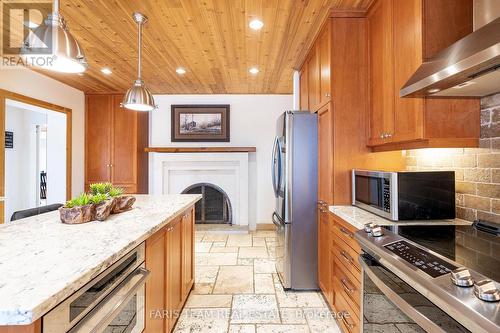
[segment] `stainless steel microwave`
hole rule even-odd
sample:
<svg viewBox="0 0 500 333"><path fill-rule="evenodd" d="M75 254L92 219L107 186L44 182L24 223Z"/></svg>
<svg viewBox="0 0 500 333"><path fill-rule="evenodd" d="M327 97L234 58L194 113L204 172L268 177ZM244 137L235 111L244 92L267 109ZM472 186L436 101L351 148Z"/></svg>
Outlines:
<svg viewBox="0 0 500 333"><path fill-rule="evenodd" d="M449 219L455 218L455 178L454 171L396 172L391 172L360 170L352 170L352 204L358 207L393 221L412 220L426 220Z"/></svg>

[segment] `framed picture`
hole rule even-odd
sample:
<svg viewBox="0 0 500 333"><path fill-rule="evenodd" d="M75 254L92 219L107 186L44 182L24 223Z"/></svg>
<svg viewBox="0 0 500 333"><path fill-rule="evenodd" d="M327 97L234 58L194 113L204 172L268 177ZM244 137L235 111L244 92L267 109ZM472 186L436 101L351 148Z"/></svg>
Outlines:
<svg viewBox="0 0 500 333"><path fill-rule="evenodd" d="M171 105L171 142L230 142L230 105Z"/></svg>

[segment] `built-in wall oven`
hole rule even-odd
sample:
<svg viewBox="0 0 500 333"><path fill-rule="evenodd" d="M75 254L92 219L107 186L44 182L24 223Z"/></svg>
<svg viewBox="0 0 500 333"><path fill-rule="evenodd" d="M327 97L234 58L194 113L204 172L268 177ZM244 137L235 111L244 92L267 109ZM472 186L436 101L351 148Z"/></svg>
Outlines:
<svg viewBox="0 0 500 333"><path fill-rule="evenodd" d="M141 333L144 329L145 311L145 282L150 272L145 269L145 245L143 243L114 264L48 313L42 318L43 331L52 333L71 332Z"/></svg>

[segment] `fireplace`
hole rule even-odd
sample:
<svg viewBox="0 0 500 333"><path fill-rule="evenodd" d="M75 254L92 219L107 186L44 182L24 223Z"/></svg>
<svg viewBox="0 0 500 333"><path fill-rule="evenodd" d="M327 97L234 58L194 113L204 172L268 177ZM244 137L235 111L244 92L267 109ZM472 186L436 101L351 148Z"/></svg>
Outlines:
<svg viewBox="0 0 500 333"><path fill-rule="evenodd" d="M198 224L232 224L232 212L230 200L225 192L219 187L213 184L207 183L200 183L189 186L181 193L186 194L202 194L202 199L196 203L195 210L195 222Z"/></svg>
<svg viewBox="0 0 500 333"><path fill-rule="evenodd" d="M231 223L231 225L249 226L249 158L249 154L233 152L229 153L173 153L151 152L150 157L150 194L180 194L190 189L195 185L205 184L212 185L208 190L217 189L222 191L227 201L227 218L225 223ZM195 207L197 213L201 208L201 203ZM200 213L196 219L202 221ZM197 193L202 194L199 188ZM205 219L208 217L205 212Z"/></svg>

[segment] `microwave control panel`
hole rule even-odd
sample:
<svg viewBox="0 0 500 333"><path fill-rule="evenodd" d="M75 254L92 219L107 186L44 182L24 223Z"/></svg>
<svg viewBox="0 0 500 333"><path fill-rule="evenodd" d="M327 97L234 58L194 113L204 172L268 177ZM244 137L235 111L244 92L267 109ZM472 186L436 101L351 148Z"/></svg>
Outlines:
<svg viewBox="0 0 500 333"><path fill-rule="evenodd" d="M438 257L418 247L403 240L383 246L387 249L415 267L423 271L432 277L435 278L449 273L457 267Z"/></svg>
<svg viewBox="0 0 500 333"><path fill-rule="evenodd" d="M391 211L391 206L390 187L390 182L388 179L384 179L383 182L383 198L382 196L383 203L383 207L384 211L389 212Z"/></svg>

